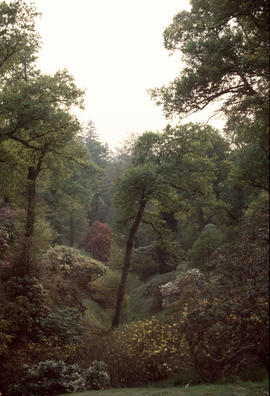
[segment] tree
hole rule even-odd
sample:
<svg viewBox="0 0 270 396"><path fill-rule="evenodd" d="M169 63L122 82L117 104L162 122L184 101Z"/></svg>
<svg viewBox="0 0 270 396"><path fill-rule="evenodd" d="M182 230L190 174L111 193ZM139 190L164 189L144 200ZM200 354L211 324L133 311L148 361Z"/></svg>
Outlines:
<svg viewBox="0 0 270 396"><path fill-rule="evenodd" d="M172 214L179 212L184 200L195 202L199 205L209 207L216 202L214 191L211 183L216 179L213 170L213 164L206 155L211 143L211 137L215 136L217 132L208 126L204 128L198 124L189 124L173 128L169 126L161 133L146 132L134 143L131 167L122 177L118 179L115 195L115 204L120 210L120 221L125 235L127 234L126 248L118 299L112 326L117 327L119 323L120 314L126 282L131 263L131 255L136 233L141 223L152 229L159 246L163 252L173 251L171 247L176 237L175 226L172 221ZM126 224L130 222L130 229L126 231ZM163 268L161 272L165 272L169 270Z"/></svg>
<svg viewBox="0 0 270 396"><path fill-rule="evenodd" d="M79 248L84 247L86 251L92 254L94 258L103 262L108 261L111 252L112 232L108 225L100 222L96 221L88 228L86 236L79 242Z"/></svg>
<svg viewBox="0 0 270 396"><path fill-rule="evenodd" d="M157 167L147 164L132 167L120 178L118 180L115 195L115 202L116 206L122 209L121 219L123 224L125 224L131 220L131 224L128 233L126 244L124 260L120 284L118 289L117 302L112 323L112 328L118 327L120 319L121 310L124 296L126 283L131 264L131 257L135 236L141 222L146 206L152 200L159 197L161 195L165 195L165 190L166 180Z"/></svg>
<svg viewBox="0 0 270 396"><path fill-rule="evenodd" d="M225 193L225 188L229 172L231 167L229 143L213 127L190 123L185 125L178 125L173 128L169 126L160 134L146 133L140 137L135 145L133 160L137 163L150 161L167 167L167 182L174 191L174 199L169 201L164 205L159 205L160 217L170 234L178 237L181 241L185 238L186 230L185 225L194 224L193 235L193 242L208 223L225 223L231 206ZM163 261L168 262L168 257L166 253Z"/></svg>
<svg viewBox="0 0 270 396"><path fill-rule="evenodd" d="M80 125L75 117L69 114L71 106L76 105L81 106L83 92L74 85L73 78L66 72L68 71L58 72L53 76L42 75L38 72L26 80L13 80L11 85L2 90L0 117L2 121L1 136L3 142L9 139L24 147L23 153L25 160L25 164L27 184L27 207L25 231L25 243L22 261L28 266L30 262L30 243L34 228L36 199L36 185L38 177L44 166L49 167L52 162L52 155L62 156L67 159L73 158L72 148L69 144L80 129Z"/></svg>
<svg viewBox="0 0 270 396"><path fill-rule="evenodd" d="M200 234L199 238L195 242L192 247L191 251L189 252L189 256L190 262L192 267L198 268L203 271L206 271L214 268L211 268L211 263L210 258L213 253L217 250L217 248L221 247L223 241L222 234L219 229L212 224L208 224Z"/></svg>
<svg viewBox="0 0 270 396"><path fill-rule="evenodd" d="M269 137L269 109L268 92L269 70L269 5L266 0L254 1L250 0L242 2L231 0L222 3L214 0L193 0L191 10L181 12L175 16L173 22L164 32L164 42L167 49L172 51L180 50L186 65L179 76L167 86L152 90L152 96L158 104L162 104L166 116L178 115L183 116L203 109L211 103L221 99L222 105L220 109L226 116L228 121L226 131L231 138L233 143L238 146L238 152L242 158L239 175L240 179L244 176L244 181L254 187L268 189Z"/></svg>
<svg viewBox="0 0 270 396"><path fill-rule="evenodd" d="M39 48L39 37L35 30L35 20L38 14L34 6L23 1L14 0L8 3L5 1L0 2L0 74L1 84L5 82L6 78L13 74L20 75L18 74L25 75L25 69L27 62L28 65L36 59L36 53Z"/></svg>
<svg viewBox="0 0 270 396"><path fill-rule="evenodd" d="M185 114L202 109L214 100L225 95L230 94L225 100L222 110L238 106L240 99L243 108L244 101L246 109L255 104L258 106L266 104L267 94L267 83L269 76L268 50L269 46L268 34L269 12L269 4L265 0L238 2L229 0L224 3L207 0L193 0L191 12L183 11L175 16L173 22L164 32L164 43L166 48L172 51L177 50L182 52L184 61L187 65L181 73L180 78L176 78L169 86L152 91L153 96L163 104L166 114Z"/></svg>
<svg viewBox="0 0 270 396"><path fill-rule="evenodd" d="M102 208L103 204L102 193L103 193L102 189L104 186L104 175L105 169L108 164L109 158L109 150L107 144L100 143L98 136L95 125L93 121L89 121L86 127L83 132L83 137L82 135L83 142L91 159L99 168L99 173L97 176L94 190L94 194L90 207L88 211L88 218L89 224L93 223L96 221L100 221L104 222L104 217L102 214Z"/></svg>

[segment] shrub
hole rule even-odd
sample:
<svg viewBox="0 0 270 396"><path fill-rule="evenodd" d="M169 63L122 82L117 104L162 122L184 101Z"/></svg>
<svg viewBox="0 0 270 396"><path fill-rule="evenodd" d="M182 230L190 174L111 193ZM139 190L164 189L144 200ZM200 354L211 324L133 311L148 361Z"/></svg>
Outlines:
<svg viewBox="0 0 270 396"><path fill-rule="evenodd" d="M112 232L108 225L97 221L89 227L85 236L79 243L79 248L84 247L86 251L88 251L94 258L103 262L107 262L110 257L111 251L112 236Z"/></svg>
<svg viewBox="0 0 270 396"><path fill-rule="evenodd" d="M14 396L50 396L62 393L67 393L85 390L85 381L77 365L67 365L62 361L46 360L48 361L43 361L31 366L24 366L25 374L21 381L10 387L11 394Z"/></svg>
<svg viewBox="0 0 270 396"><path fill-rule="evenodd" d="M145 280L153 275L158 273L160 264L156 257L156 248L153 244L149 246L136 248L134 251L132 261L132 266L131 271L139 276L141 280Z"/></svg>
<svg viewBox="0 0 270 396"><path fill-rule="evenodd" d="M86 389L93 390L98 390L105 389L110 387L110 378L107 372L107 368L105 363L101 361L94 361L91 366L87 369L85 371L84 375L85 377Z"/></svg>
<svg viewBox="0 0 270 396"><path fill-rule="evenodd" d="M13 335L22 338L27 337L38 338L41 334L41 322L43 318L45 318L48 312L48 307L46 304L47 293L42 284L35 278L26 276L22 278L18 277L13 277L6 283L5 290L7 300L3 310L5 318L9 320Z"/></svg>
<svg viewBox="0 0 270 396"><path fill-rule="evenodd" d="M52 243L56 236L56 232L51 226L50 224L41 214L37 213L35 222L34 233L28 242L30 247L30 252L31 262L34 264L32 270L39 271L37 264L41 262L41 259L43 255L50 247ZM17 210L13 216L13 225L12 242L9 249L8 254L8 258L10 257L19 266L18 271L20 274L21 259L25 243L25 211L21 210Z"/></svg>
<svg viewBox="0 0 270 396"><path fill-rule="evenodd" d="M81 255L79 250L74 248L59 245L52 248L50 248L44 257L43 261L44 261L47 269L50 273L54 273L61 272L66 278L74 281L82 288L87 288L89 283L105 273L107 270L106 266L102 263L92 258Z"/></svg>
<svg viewBox="0 0 270 396"><path fill-rule="evenodd" d="M13 234L12 215L12 211L10 208L6 207L1 207L0 210L0 260L5 258L5 253L9 247L9 246L12 241Z"/></svg>
<svg viewBox="0 0 270 396"><path fill-rule="evenodd" d="M62 344L73 343L79 342L83 333L83 329L81 325L81 314L78 309L67 307L59 307L55 306L41 322L41 327L44 332L48 337L52 337L57 338L58 342L61 341Z"/></svg>
<svg viewBox="0 0 270 396"><path fill-rule="evenodd" d="M4 225L0 223L0 260L4 258L4 254L6 250L7 250L9 246L10 236L8 228Z"/></svg>
<svg viewBox="0 0 270 396"><path fill-rule="evenodd" d="M151 320L144 320L130 323L125 325L111 333L104 342L106 351L103 357L107 364L113 386L134 386L143 384L152 381L156 381L171 375L173 371L177 369L178 364L183 357L183 352L182 337L175 326L165 322L153 316Z"/></svg>
<svg viewBox="0 0 270 396"><path fill-rule="evenodd" d="M10 328L10 322L7 320L3 318L1 311L0 312L0 358L8 353L8 345L12 340L13 337L9 333L13 331Z"/></svg>
<svg viewBox="0 0 270 396"><path fill-rule="evenodd" d="M234 244L223 248L211 258L216 269L214 273L202 273L197 270L189 271L178 276L175 282L166 285L161 289L166 291L164 305L169 307L165 314L168 322L175 323L179 331L186 340L186 366L195 368L202 381L214 381L224 376L234 376L244 368L262 365L267 369L269 364L269 319L268 315L269 299L269 258L268 254L269 246L269 227L267 218L262 219L255 229L244 221L238 228L238 237L234 240ZM169 296L173 301L167 301Z"/></svg>
<svg viewBox="0 0 270 396"><path fill-rule="evenodd" d="M255 226L259 223L257 222L262 222L264 218L268 216L269 204L269 193L264 191L258 196L256 200L252 201L248 207L245 211L244 216L245 214L245 219L248 225L257 227Z"/></svg>

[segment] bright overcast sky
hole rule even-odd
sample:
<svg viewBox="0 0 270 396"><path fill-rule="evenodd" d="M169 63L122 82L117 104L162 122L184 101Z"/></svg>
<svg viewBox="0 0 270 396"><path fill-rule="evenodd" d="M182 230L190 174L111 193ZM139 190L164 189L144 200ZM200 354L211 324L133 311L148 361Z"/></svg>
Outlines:
<svg viewBox="0 0 270 396"><path fill-rule="evenodd" d="M78 86L86 89L85 104L85 110L77 113L79 120L85 123L90 120L94 122L101 140L108 143L110 148L118 146L132 133L138 134L148 130L161 130L169 122L163 117L161 107L157 107L146 92L147 89L157 87L167 83L177 76L180 68L180 55L169 56L169 52L164 48L162 34L164 30L172 21L173 16L182 9L189 9L189 0L31 0L42 14L42 18L37 22L37 29L41 36L43 44L40 54L39 66L43 72L52 73L60 69L66 68L73 75Z"/></svg>

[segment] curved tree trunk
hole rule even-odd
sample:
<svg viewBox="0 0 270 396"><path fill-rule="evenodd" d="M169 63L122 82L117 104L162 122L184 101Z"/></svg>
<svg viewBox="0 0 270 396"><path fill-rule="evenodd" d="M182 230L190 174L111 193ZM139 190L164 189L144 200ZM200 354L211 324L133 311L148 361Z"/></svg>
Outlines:
<svg viewBox="0 0 270 396"><path fill-rule="evenodd" d="M114 316L112 323L112 329L116 328L119 324L121 311L125 292L125 288L128 275L130 269L131 261L131 255L134 241L137 230L141 221L144 210L145 209L146 201L144 198L141 198L138 210L136 216L132 225L130 229L126 247L124 262L121 279L118 291L117 300Z"/></svg>

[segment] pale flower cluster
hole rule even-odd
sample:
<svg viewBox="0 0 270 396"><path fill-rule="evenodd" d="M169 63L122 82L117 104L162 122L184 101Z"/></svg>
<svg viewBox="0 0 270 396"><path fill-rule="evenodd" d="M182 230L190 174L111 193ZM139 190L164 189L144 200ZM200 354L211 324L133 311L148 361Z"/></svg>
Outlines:
<svg viewBox="0 0 270 396"><path fill-rule="evenodd" d="M203 275L200 271L199 269L193 268L177 276L178 277L174 280L176 281L171 281L165 284L160 286L160 289L162 297L162 306L163 308L167 307L171 304L176 301L180 294L181 290L181 284L183 284L183 282L187 282L191 280L202 281L203 279Z"/></svg>

